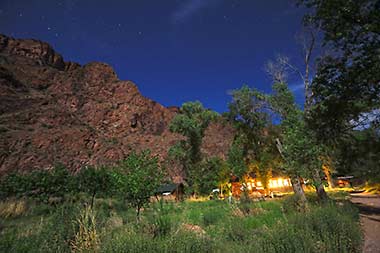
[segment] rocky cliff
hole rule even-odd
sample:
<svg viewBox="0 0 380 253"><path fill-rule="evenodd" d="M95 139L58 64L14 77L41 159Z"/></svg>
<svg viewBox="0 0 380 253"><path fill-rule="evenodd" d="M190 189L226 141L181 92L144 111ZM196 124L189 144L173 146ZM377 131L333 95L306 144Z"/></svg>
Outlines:
<svg viewBox="0 0 380 253"><path fill-rule="evenodd" d="M62 163L72 170L77 170L86 165L112 164L125 157L133 150L149 149L164 160L169 147L182 137L169 131L168 125L177 112L177 108L167 108L141 95L136 85L130 81L120 81L112 68L104 63L94 62L81 66L76 63L64 61L62 56L55 52L51 46L41 41L28 39L14 39L0 34L0 174L15 170L29 170L49 167L56 163ZM232 128L226 125L216 123L209 127L202 148L208 155L224 157L233 138ZM169 167L171 177L180 177L181 172Z"/></svg>

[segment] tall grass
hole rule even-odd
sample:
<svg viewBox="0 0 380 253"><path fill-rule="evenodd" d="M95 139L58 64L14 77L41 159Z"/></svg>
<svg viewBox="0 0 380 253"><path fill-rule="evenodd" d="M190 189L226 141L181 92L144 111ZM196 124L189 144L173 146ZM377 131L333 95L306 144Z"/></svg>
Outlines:
<svg viewBox="0 0 380 253"><path fill-rule="evenodd" d="M265 253L294 252L354 252L360 252L362 241L357 209L347 202L339 205L328 203L322 206L318 204L311 204L308 211L302 212L297 212L297 207L293 207L285 201L271 201L250 203L243 207L252 210L243 215L236 215L235 210L239 209L238 204L231 205L221 201L190 202L176 203L157 203L150 208L144 210L140 221L136 222L134 210L124 210L123 206L116 203L95 205L95 211L76 204L66 204L53 209L46 213L30 210L28 216L10 217L4 218L0 223L0 252L161 252L261 252ZM285 213L283 206L288 206Z"/></svg>
<svg viewBox="0 0 380 253"><path fill-rule="evenodd" d="M71 247L73 252L97 252L99 249L99 233L96 227L96 214L89 205L81 210L80 214L75 223L77 230L74 237L71 241Z"/></svg>
<svg viewBox="0 0 380 253"><path fill-rule="evenodd" d="M8 199L10 200L5 200L0 202L0 217L3 218L13 218L25 215L28 209L28 204L26 200L24 199Z"/></svg>

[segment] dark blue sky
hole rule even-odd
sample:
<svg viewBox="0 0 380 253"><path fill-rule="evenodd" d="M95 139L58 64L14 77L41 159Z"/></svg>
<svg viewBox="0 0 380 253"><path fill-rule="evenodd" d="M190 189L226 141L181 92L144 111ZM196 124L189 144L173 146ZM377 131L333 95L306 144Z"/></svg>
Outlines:
<svg viewBox="0 0 380 253"><path fill-rule="evenodd" d="M120 79L131 80L136 83L143 94L167 106L180 105L185 101L200 100L205 106L221 112L226 110L230 97L227 91L239 87L245 83L264 91L270 91L270 81L263 70L263 66L267 60L280 53L290 56L294 63L300 62L300 46L296 44L295 36L301 29L303 10L295 7L293 0L159 0L104 0L0 0L0 32L16 38L36 38L50 43L65 59L83 64L93 61L103 61L113 66ZM302 91L299 87L300 81L294 78L289 82L297 97L297 101L302 102Z"/></svg>

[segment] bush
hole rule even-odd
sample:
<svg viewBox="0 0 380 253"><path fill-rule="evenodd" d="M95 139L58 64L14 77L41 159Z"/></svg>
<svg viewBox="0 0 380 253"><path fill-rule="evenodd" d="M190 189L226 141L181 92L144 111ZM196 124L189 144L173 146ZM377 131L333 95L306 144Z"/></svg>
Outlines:
<svg viewBox="0 0 380 253"><path fill-rule="evenodd" d="M220 220L223 218L223 214L221 210L219 209L209 209L204 212L202 216L203 220L203 224L206 226L215 225Z"/></svg>
<svg viewBox="0 0 380 253"><path fill-rule="evenodd" d="M161 183L163 176L161 169L158 162L158 157L152 157L150 151L146 150L139 154L135 153L131 153L125 160L121 161L116 169L117 171L116 176L119 178L120 184L119 190L121 195L125 198L129 205L135 208L137 213L137 218L139 219L141 209L150 202L150 197L154 195L155 192Z"/></svg>
<svg viewBox="0 0 380 253"><path fill-rule="evenodd" d="M25 197L29 197L35 199L40 202L48 203L50 198L59 198L63 200L64 196L72 190L72 177L66 169L62 166L57 166L50 170L35 170L27 174L15 173L11 173L2 178L0 184L0 198L4 199L12 197L18 198Z"/></svg>
<svg viewBox="0 0 380 253"><path fill-rule="evenodd" d="M153 225L152 228L153 228L152 233L154 237L166 236L169 235L173 228L173 224L174 225L170 215L156 215L154 219L152 225Z"/></svg>
<svg viewBox="0 0 380 253"><path fill-rule="evenodd" d="M304 212L306 211L304 203L303 204L299 197L299 196L294 194L284 199L282 208L284 213L300 212Z"/></svg>

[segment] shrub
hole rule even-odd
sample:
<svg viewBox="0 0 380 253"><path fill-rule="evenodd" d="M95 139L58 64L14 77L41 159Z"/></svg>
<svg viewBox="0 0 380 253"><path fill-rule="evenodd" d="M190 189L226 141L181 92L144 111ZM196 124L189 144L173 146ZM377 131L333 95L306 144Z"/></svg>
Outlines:
<svg viewBox="0 0 380 253"><path fill-rule="evenodd" d="M95 198L97 194L102 194L106 196L113 192L115 183L114 176L113 178L112 173L107 168L103 167L97 168L90 166L82 169L76 176L76 180L78 187L77 191L86 193L91 196L90 204L93 209Z"/></svg>
<svg viewBox="0 0 380 253"><path fill-rule="evenodd" d="M206 226L215 225L217 222L223 218L223 214L221 210L219 209L209 209L205 211L202 216L203 220L203 224Z"/></svg>
<svg viewBox="0 0 380 253"><path fill-rule="evenodd" d="M71 191L72 181L72 177L67 170L62 166L57 166L50 170L35 170L26 174L16 173L11 173L2 178L0 184L0 198L3 199L11 197L21 198L22 197L29 197L35 199L40 202L48 203L50 198L58 198L63 199L64 196Z"/></svg>
<svg viewBox="0 0 380 253"><path fill-rule="evenodd" d="M140 154L132 153L125 160L121 161L119 165L116 169L118 173L116 176L120 177L120 193L125 198L129 205L135 208L137 213L137 218L139 218L140 212L143 207L144 206L149 203L150 199L161 183L163 175L159 166L157 157L152 157L149 151L144 151Z"/></svg>
<svg viewBox="0 0 380 253"><path fill-rule="evenodd" d="M301 212L305 212L306 210L304 203L300 200L299 196L294 194L284 199L282 208L284 212L284 213Z"/></svg>
<svg viewBox="0 0 380 253"><path fill-rule="evenodd" d="M152 225L152 233L154 237L166 236L169 235L173 228L173 222L171 217L172 216L163 214L164 215L156 215L153 221Z"/></svg>

